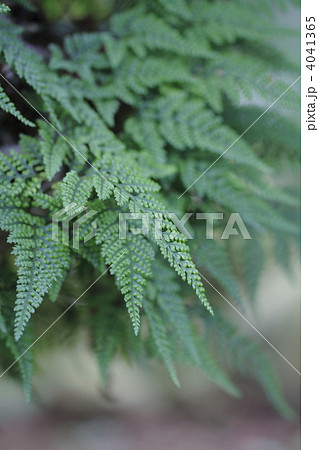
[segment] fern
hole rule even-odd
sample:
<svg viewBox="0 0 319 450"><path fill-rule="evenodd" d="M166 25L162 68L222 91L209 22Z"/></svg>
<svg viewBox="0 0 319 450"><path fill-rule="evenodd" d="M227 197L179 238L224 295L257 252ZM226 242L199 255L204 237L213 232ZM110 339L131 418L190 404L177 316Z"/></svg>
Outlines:
<svg viewBox="0 0 319 450"><path fill-rule="evenodd" d="M10 10L10 8L6 5L2 3L0 5L0 13L8 13Z"/></svg>
<svg viewBox="0 0 319 450"><path fill-rule="evenodd" d="M148 301L144 302L145 310L150 326L151 333L154 340L158 352L163 359L167 367L169 373L173 381L178 388L180 385L173 363L172 349L168 338L166 328L164 323L160 315L156 311L152 304Z"/></svg>
<svg viewBox="0 0 319 450"><path fill-rule="evenodd" d="M0 226L14 255L17 271L8 264L10 275L16 279L16 299L0 300L0 337L16 359L29 346L42 314L54 319L52 311L62 313L70 286L85 290L92 282L92 275L101 276L100 287L92 286L92 299L63 326L78 325L89 329L103 381L112 359L118 351L130 358L161 357L175 385L179 385L175 363L188 363L197 367L224 390L237 397L240 393L226 373L226 365L240 371L247 364L275 407L285 416L290 415L267 357L223 318L214 297L207 300L199 270L242 310L254 298L269 245L280 264L290 269L290 253L297 246L299 231L299 195L295 181L299 168L299 131L283 109L292 109L299 105L299 96L291 89L269 114L262 115L266 108L254 105L255 98L260 105L273 103L289 86L281 80L297 77L298 67L286 61L268 42L268 35L289 36L292 32L273 25L274 1L257 3L251 0L210 1L166 0L127 2L115 6L104 24L96 23L95 31L69 33L78 26L64 27L54 44L34 46L40 39L36 27L27 27L28 15L16 14L22 7L33 11L32 2L21 0L12 9L0 4L1 59L6 65L0 95L0 105L4 111L11 150L0 153ZM188 225L194 238L189 243L172 218L173 211L181 218L186 212L200 213L222 211L224 220L214 225L218 237L232 212L239 212L252 237L243 243L235 235L228 242L204 240L206 224L199 220ZM19 362L28 398L31 391L32 355L29 350ZM16 91L7 96L5 73L10 73L10 82L24 96L18 100ZM130 214L124 239L119 234L120 214ZM203 339L203 325L213 333L214 349ZM197 298L210 313L206 315L194 305ZM147 233L134 219L146 217ZM40 113L41 118L34 123L29 120L30 105L34 106L31 119ZM26 135L17 136L24 125L32 126ZM224 368L219 348L224 348L227 361ZM40 14L32 16L37 23L43 12L39 3ZM30 104L24 112L23 98ZM8 261L10 257L6 249L3 257ZM62 236L69 224L68 236ZM254 127L247 129L260 116ZM213 305L218 317L213 317Z"/></svg>
<svg viewBox="0 0 319 450"><path fill-rule="evenodd" d="M17 110L15 106L10 100L6 93L4 91L1 85L0 86L0 107L6 112L11 114L17 118L23 123L26 125L33 127L35 126L32 122L27 119Z"/></svg>
<svg viewBox="0 0 319 450"><path fill-rule="evenodd" d="M10 353L17 362L21 375L25 396L28 402L31 400L32 384L32 376L34 368L34 352L32 348L29 348L34 339L32 330L28 327L20 340L16 342L13 336L13 312L11 307L14 302L15 293L13 288L12 290L10 285L16 281L11 279L11 274L5 271L1 273L0 286L0 335Z"/></svg>
<svg viewBox="0 0 319 450"><path fill-rule="evenodd" d="M63 187L62 196L64 205L67 210L67 214L71 215L75 215L82 212L89 197L92 189L92 181L89 179L81 179L75 171L70 171L66 176L63 181L64 186ZM76 205L69 208L67 207L70 205Z"/></svg>
<svg viewBox="0 0 319 450"><path fill-rule="evenodd" d="M261 351L257 342L252 341L249 337L239 335L236 329L231 324L226 322L219 314L214 324L210 321L207 325L213 338L216 347L219 354L219 358L234 369L243 374L248 372L250 377L256 378L261 384L268 398L281 413L286 418L291 419L296 415L283 399L280 393L281 389L276 375L273 369L269 363L269 359L267 354Z"/></svg>
<svg viewBox="0 0 319 450"><path fill-rule="evenodd" d="M28 330L26 330L22 338L18 342L10 335L8 335L7 340L7 346L10 350L11 353L17 362L18 363L22 378L25 397L28 402L30 402L32 397L32 378L34 370L34 353L30 346L32 346L34 339L34 335Z"/></svg>
<svg viewBox="0 0 319 450"><path fill-rule="evenodd" d="M154 257L154 252L151 246L146 239L138 235L129 234L125 240L118 239L118 214L106 212L98 218L101 222L97 238L97 243L102 243L102 256L104 257L106 265L111 265L111 273L115 273L117 281L124 296L133 325L135 334L137 334L139 329L140 324L139 309L142 305L143 299L143 288L146 283L146 278L151 275L151 262Z"/></svg>
<svg viewBox="0 0 319 450"><path fill-rule="evenodd" d="M194 250L195 260L198 266L206 269L211 276L222 285L223 289L230 295L241 308L244 308L244 304L241 292L241 287L234 273L234 269L230 259L230 255L227 251L227 246L222 243L211 240L208 245L203 240L199 240L199 245L194 245ZM251 265L255 265L255 259L253 258L248 261L254 262ZM245 241L245 245L249 244L253 241ZM209 244L209 252L206 251Z"/></svg>
<svg viewBox="0 0 319 450"><path fill-rule="evenodd" d="M218 362L212 358L210 354L203 344L198 338L194 332L183 304L183 300L179 294L178 288L167 271L161 265L157 265L156 270L157 276L154 282L157 289L157 298L160 306L167 319L173 326L174 333L181 342L182 349L181 353L187 361L191 358L192 363L202 370L204 373L225 390L233 395L238 396L239 392L219 366Z"/></svg>
<svg viewBox="0 0 319 450"><path fill-rule="evenodd" d="M16 255L16 264L18 268L17 297L15 309L16 313L15 324L15 338L18 340L21 336L26 325L35 309L41 304L44 294L48 292L53 280L57 280L62 274L63 268L69 265L70 258L68 249L60 244L52 241L52 233L51 226L45 226L44 222L39 218L33 217L20 209L7 206L6 217L0 222L3 229L10 232L8 242L15 244L12 254Z"/></svg>
<svg viewBox="0 0 319 450"><path fill-rule="evenodd" d="M40 150L43 157L43 161L45 168L45 172L48 180L51 181L60 169L64 160L65 155L68 150L68 144L59 137L55 132L48 124L43 121L39 121L39 133L42 139L40 141Z"/></svg>
<svg viewBox="0 0 319 450"><path fill-rule="evenodd" d="M187 96L181 91L169 91L168 95L161 98L152 104L148 101L147 108L143 112L143 116L134 122L130 127L136 136L136 129L143 128L145 116L145 128L148 124L151 133L152 141L159 141L158 147L165 141L171 146L178 150L183 151L198 149L204 152L211 152L219 155L223 153L238 137L234 131L228 127L222 124L222 120L206 107L205 103L201 100ZM225 153L225 159L230 159L238 163L248 165L260 169L266 168L249 147L242 140L237 143L233 152Z"/></svg>

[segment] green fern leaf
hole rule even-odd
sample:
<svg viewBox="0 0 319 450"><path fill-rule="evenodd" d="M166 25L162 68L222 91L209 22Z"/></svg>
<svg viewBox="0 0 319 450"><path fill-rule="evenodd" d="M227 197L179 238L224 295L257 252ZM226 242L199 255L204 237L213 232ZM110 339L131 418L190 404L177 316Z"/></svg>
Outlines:
<svg viewBox="0 0 319 450"><path fill-rule="evenodd" d="M0 13L5 13L10 12L10 8L6 5L2 3L0 5Z"/></svg>
<svg viewBox="0 0 319 450"><path fill-rule="evenodd" d="M183 301L178 292L178 288L172 279L172 277L168 270L160 264L156 264L156 270L155 268L156 278L154 279L157 289L157 294L156 298L167 319L171 324L175 334L179 340L184 352L183 362L192 362L223 389L233 395L238 396L239 392L223 371L216 360L214 360L205 347L195 335L184 306Z"/></svg>
<svg viewBox="0 0 319 450"><path fill-rule="evenodd" d="M24 334L18 342L17 342L9 335L7 339L7 345L11 352L14 357L17 361L22 377L24 394L27 401L30 402L32 393L32 379L34 368L34 354L33 349L29 347L33 345L34 339L32 333L27 329Z"/></svg>
<svg viewBox="0 0 319 450"><path fill-rule="evenodd" d="M23 123L31 127L34 127L35 125L34 123L27 119L16 109L15 105L11 102L9 98L3 89L1 85L0 86L0 108L4 110L5 112L9 113L18 119Z"/></svg>
<svg viewBox="0 0 319 450"><path fill-rule="evenodd" d="M91 193L93 185L93 180L90 178L82 178L78 176L76 172L73 170L66 175L64 179L61 193L63 201L64 206L68 215L75 215L81 213L84 209L88 199Z"/></svg>
<svg viewBox="0 0 319 450"><path fill-rule="evenodd" d="M220 359L236 370L243 374L247 374L252 377L256 378L261 384L269 400L273 405L282 415L288 419L293 419L295 414L283 397L282 391L275 372L267 355L260 347L257 342L246 336L240 335L233 325L226 321L220 314L216 314L216 318L212 322L207 316L206 321L208 328L212 333Z"/></svg>
<svg viewBox="0 0 319 450"><path fill-rule="evenodd" d="M140 318L139 309L143 304L143 293L147 278L151 277L151 263L154 258L154 252L152 247L146 239L140 235L135 235L128 233L126 239L119 239L118 215L113 212L106 212L98 218L99 224L97 236L97 243L102 244L101 251L106 265L110 267L110 273L115 274L116 280L119 285L125 301L132 321L135 334L138 334L140 323Z"/></svg>
<svg viewBox="0 0 319 450"><path fill-rule="evenodd" d="M39 133L42 139L40 141L40 150L43 156L44 164L46 173L48 180L52 180L61 167L68 149L68 144L61 138L57 135L53 128L43 121L39 121Z"/></svg>
<svg viewBox="0 0 319 450"><path fill-rule="evenodd" d="M2 215L0 225L2 229L10 232L8 242L14 244L13 254L16 256L15 262L18 267L17 297L15 308L16 313L15 322L15 339L19 340L23 333L25 327L36 308L40 306L44 296L52 286L52 282L62 276L63 269L70 265L70 258L69 249L60 243L52 240L52 227L44 224L44 220L39 217L32 216L15 206L16 200L6 195L6 206L2 205L2 211L7 213Z"/></svg>
<svg viewBox="0 0 319 450"><path fill-rule="evenodd" d="M167 367L169 373L174 383L178 387L180 387L180 383L179 383L172 359L172 352L170 344L168 338L165 325L161 317L152 304L148 301L144 300L144 307L150 326L151 333L155 343L158 352L163 359Z"/></svg>

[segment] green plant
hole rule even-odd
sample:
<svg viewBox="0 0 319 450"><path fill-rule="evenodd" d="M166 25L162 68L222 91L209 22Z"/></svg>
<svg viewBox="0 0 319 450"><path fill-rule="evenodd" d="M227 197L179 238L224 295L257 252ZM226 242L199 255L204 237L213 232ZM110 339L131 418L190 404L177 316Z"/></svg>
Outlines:
<svg viewBox="0 0 319 450"><path fill-rule="evenodd" d="M241 308L245 306L243 289L253 301L262 264L271 242L275 244L278 261L289 268L288 253L298 240L298 192L287 173L298 173L299 149L298 130L279 112L273 109L265 116L266 126L258 123L228 151L224 152L266 108L243 105L242 99L257 95L272 103L288 86L280 77L287 69L292 76L298 70L267 44L269 34L289 34L289 30L275 29L272 22L273 2L186 0L140 0L120 3L96 32L67 34L64 39L40 52L27 43L33 39L10 16L9 7L1 6L0 28L3 36L0 43L2 67L29 105L1 78L0 105L7 114L3 119L8 124L21 122L18 148L0 155L0 186L1 229L7 233L7 242L12 245L17 274L7 252L3 256L7 268L1 277L0 331L2 339L17 359L44 328L42 318L47 315L53 320L66 308L60 293L73 300L78 286L85 288L103 272L110 269L88 293L88 303L73 310L72 320L61 319L62 327L84 326L89 328L103 378L106 377L108 363L118 350L132 357L158 355L163 359L175 384L179 384L173 361L183 361L199 367L220 386L233 395L240 394L226 373L220 351L210 352L211 341L221 348L231 370L253 367L252 373L261 383L270 400L284 416L292 414L283 397L265 351L249 338L241 336L222 315L222 307L207 300L199 270ZM206 212L223 211L226 220L232 212L239 212L253 239L205 240L205 223L201 220L192 223L193 240L187 241L168 213ZM63 208L72 217L86 211L96 212L79 228L80 248L73 248L54 238L53 216ZM119 239L119 212L147 213L151 232L147 235L137 234L129 227L126 239ZM35 346L30 349L18 360L29 399ZM283 99L290 109L299 104L298 96L290 90ZM98 225L95 238L83 243L94 222ZM194 293L208 310L204 316L195 305ZM190 185L222 154L222 158L188 190ZM194 315L213 332L208 334L192 320ZM155 236L158 216L162 218L160 239ZM226 221L215 225L215 233L219 235ZM125 304L133 325L134 337L125 308ZM12 145L18 140L16 130L12 135ZM145 329L140 332L141 314ZM4 367L11 357L5 355Z"/></svg>

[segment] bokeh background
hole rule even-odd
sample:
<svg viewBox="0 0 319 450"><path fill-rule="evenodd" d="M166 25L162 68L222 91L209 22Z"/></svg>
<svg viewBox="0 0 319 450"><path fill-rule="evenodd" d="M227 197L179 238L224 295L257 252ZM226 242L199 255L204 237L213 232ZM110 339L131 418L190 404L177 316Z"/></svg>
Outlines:
<svg viewBox="0 0 319 450"><path fill-rule="evenodd" d="M244 379L235 380L245 396L241 399L231 398L212 385L210 381L196 370L180 371L182 388L178 390L172 384L163 365L151 363L147 366L130 365L122 359L115 360L112 364L107 386L102 386L94 357L90 351L88 337L85 332L79 332L75 338L39 355L39 370L34 379L34 396L31 405L25 402L20 384L11 378L9 373L0 379L0 449L29 450L142 450L146 449L205 450L285 450L300 449L299 422L286 422L271 408L257 384L252 384ZM293 273L289 276L271 261L266 265L259 287L253 321L262 333L295 367L300 368L300 294L299 263L296 256ZM59 26L70 29L94 30L98 21L107 17L112 9L112 2L97 0L58 1L42 0L39 4L48 22L59 19ZM300 376L269 347L269 351L282 380L286 397L295 410L299 412ZM295 61L299 60L300 44L297 35L275 43L285 54ZM300 11L294 7L283 13L277 13L277 26L286 25L299 30ZM241 328L243 332L262 339L230 309L229 315ZM299 122L299 111L294 111L294 119ZM47 32L43 30L44 41L49 38Z"/></svg>

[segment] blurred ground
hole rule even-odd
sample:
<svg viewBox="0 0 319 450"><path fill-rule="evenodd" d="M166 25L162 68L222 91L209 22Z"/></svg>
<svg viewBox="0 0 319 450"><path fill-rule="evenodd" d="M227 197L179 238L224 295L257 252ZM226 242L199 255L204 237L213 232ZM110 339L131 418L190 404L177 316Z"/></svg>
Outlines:
<svg viewBox="0 0 319 450"><path fill-rule="evenodd" d="M177 450L288 450L300 449L298 429L296 425L288 423L272 414L256 410L253 414L244 408L233 412L227 420L213 421L208 421L199 420L190 413L172 411L163 415L142 415L137 411L133 414L123 414L111 417L104 415L86 418L72 417L54 413L43 415L39 418L35 416L18 422L1 433L1 449L46 450L162 450L172 449Z"/></svg>

